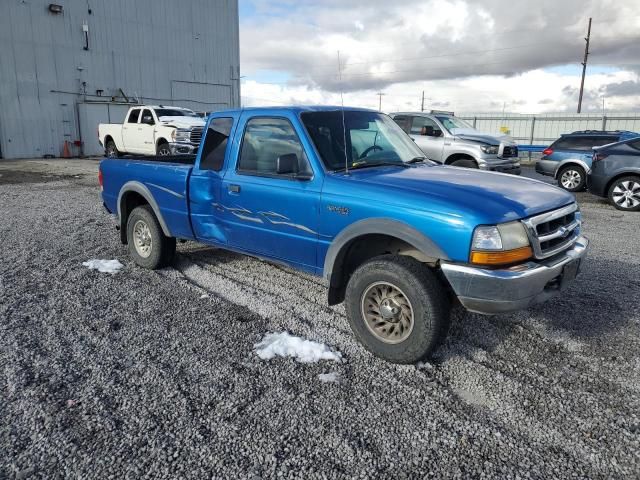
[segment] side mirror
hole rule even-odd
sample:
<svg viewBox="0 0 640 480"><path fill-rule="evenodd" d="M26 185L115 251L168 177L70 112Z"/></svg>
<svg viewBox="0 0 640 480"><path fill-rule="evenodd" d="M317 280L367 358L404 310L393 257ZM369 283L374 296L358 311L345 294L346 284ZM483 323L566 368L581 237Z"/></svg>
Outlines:
<svg viewBox="0 0 640 480"><path fill-rule="evenodd" d="M276 163L276 170L277 174L282 175L295 175L299 172L298 158L295 153L290 153L278 157Z"/></svg>
<svg viewBox="0 0 640 480"><path fill-rule="evenodd" d="M434 132L434 130L433 126L423 126L421 130L421 135L424 136L436 136Z"/></svg>

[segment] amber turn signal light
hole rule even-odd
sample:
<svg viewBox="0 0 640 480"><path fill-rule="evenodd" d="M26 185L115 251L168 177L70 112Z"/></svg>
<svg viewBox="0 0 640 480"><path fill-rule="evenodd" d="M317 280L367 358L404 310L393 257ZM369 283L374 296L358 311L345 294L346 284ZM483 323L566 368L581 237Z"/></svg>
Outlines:
<svg viewBox="0 0 640 480"><path fill-rule="evenodd" d="M523 261L529 259L534 255L530 246L526 246L521 248L505 251L472 251L470 260L473 264L493 266L511 264Z"/></svg>

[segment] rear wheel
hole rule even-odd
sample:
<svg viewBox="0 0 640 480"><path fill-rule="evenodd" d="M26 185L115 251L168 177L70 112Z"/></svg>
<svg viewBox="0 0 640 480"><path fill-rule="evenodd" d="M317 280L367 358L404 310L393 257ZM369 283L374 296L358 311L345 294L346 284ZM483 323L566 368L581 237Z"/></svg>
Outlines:
<svg viewBox="0 0 640 480"><path fill-rule="evenodd" d="M347 286L345 298L345 307L352 330L360 342L375 355L391 362L405 364L417 362L431 353L448 330L450 318L450 303L446 290L432 271L423 264L410 257L393 255L384 255L370 260L357 268L351 277Z"/></svg>
<svg viewBox="0 0 640 480"><path fill-rule="evenodd" d="M561 169L558 175L558 185L568 191L572 192L576 192L584 190L586 185L586 174L584 169L577 165L570 165Z"/></svg>
<svg viewBox="0 0 640 480"><path fill-rule="evenodd" d="M105 156L110 158L121 157L121 153L118 150L114 141L109 139L106 143L105 148Z"/></svg>
<svg viewBox="0 0 640 480"><path fill-rule="evenodd" d="M624 211L640 211L640 177L636 176L626 176L615 180L608 190L608 198L615 208Z"/></svg>
<svg viewBox="0 0 640 480"><path fill-rule="evenodd" d="M157 219L152 209L149 205L143 205L135 208L131 213L127 222L127 236L129 251L132 257L137 264L145 268L152 269L161 268L171 263L175 254L176 246L176 242L175 238L165 236Z"/></svg>
<svg viewBox="0 0 640 480"><path fill-rule="evenodd" d="M473 160L464 158L466 159L459 159L452 162L451 161L451 165L456 167L471 168L477 169L478 167L477 163Z"/></svg>
<svg viewBox="0 0 640 480"><path fill-rule="evenodd" d="M160 143L157 148L157 155L160 156L168 156L172 155L171 149L168 143L164 142L166 143Z"/></svg>

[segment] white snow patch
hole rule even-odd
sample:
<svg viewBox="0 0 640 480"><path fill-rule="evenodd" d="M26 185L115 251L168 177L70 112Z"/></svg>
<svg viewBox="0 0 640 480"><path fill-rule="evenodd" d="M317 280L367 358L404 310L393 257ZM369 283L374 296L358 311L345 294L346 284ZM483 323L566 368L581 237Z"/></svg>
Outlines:
<svg viewBox="0 0 640 480"><path fill-rule="evenodd" d="M339 373L337 372L332 372L328 373L323 373L318 375L318 379L322 382L329 383L340 383L341 379Z"/></svg>
<svg viewBox="0 0 640 480"><path fill-rule="evenodd" d="M270 360L276 356L287 357L292 357L301 363L314 363L321 360L342 361L342 356L340 352L331 350L327 345L291 335L287 332L266 334L260 342L254 345L255 352L262 360Z"/></svg>
<svg viewBox="0 0 640 480"><path fill-rule="evenodd" d="M100 272L114 274L119 272L124 265L120 263L117 259L111 260L95 259L84 261L82 265L87 267L92 270L96 269Z"/></svg>
<svg viewBox="0 0 640 480"><path fill-rule="evenodd" d="M202 294L200 297L201 299L205 299L209 297L209 295L207 294Z"/></svg>

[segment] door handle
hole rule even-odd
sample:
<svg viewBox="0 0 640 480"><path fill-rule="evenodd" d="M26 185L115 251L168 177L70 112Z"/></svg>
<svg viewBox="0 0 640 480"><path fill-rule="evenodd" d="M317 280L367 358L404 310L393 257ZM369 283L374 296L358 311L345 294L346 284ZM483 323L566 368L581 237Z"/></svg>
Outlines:
<svg viewBox="0 0 640 480"><path fill-rule="evenodd" d="M239 185L234 184L230 184L229 186L228 184L228 191L231 193L239 193L241 189Z"/></svg>

